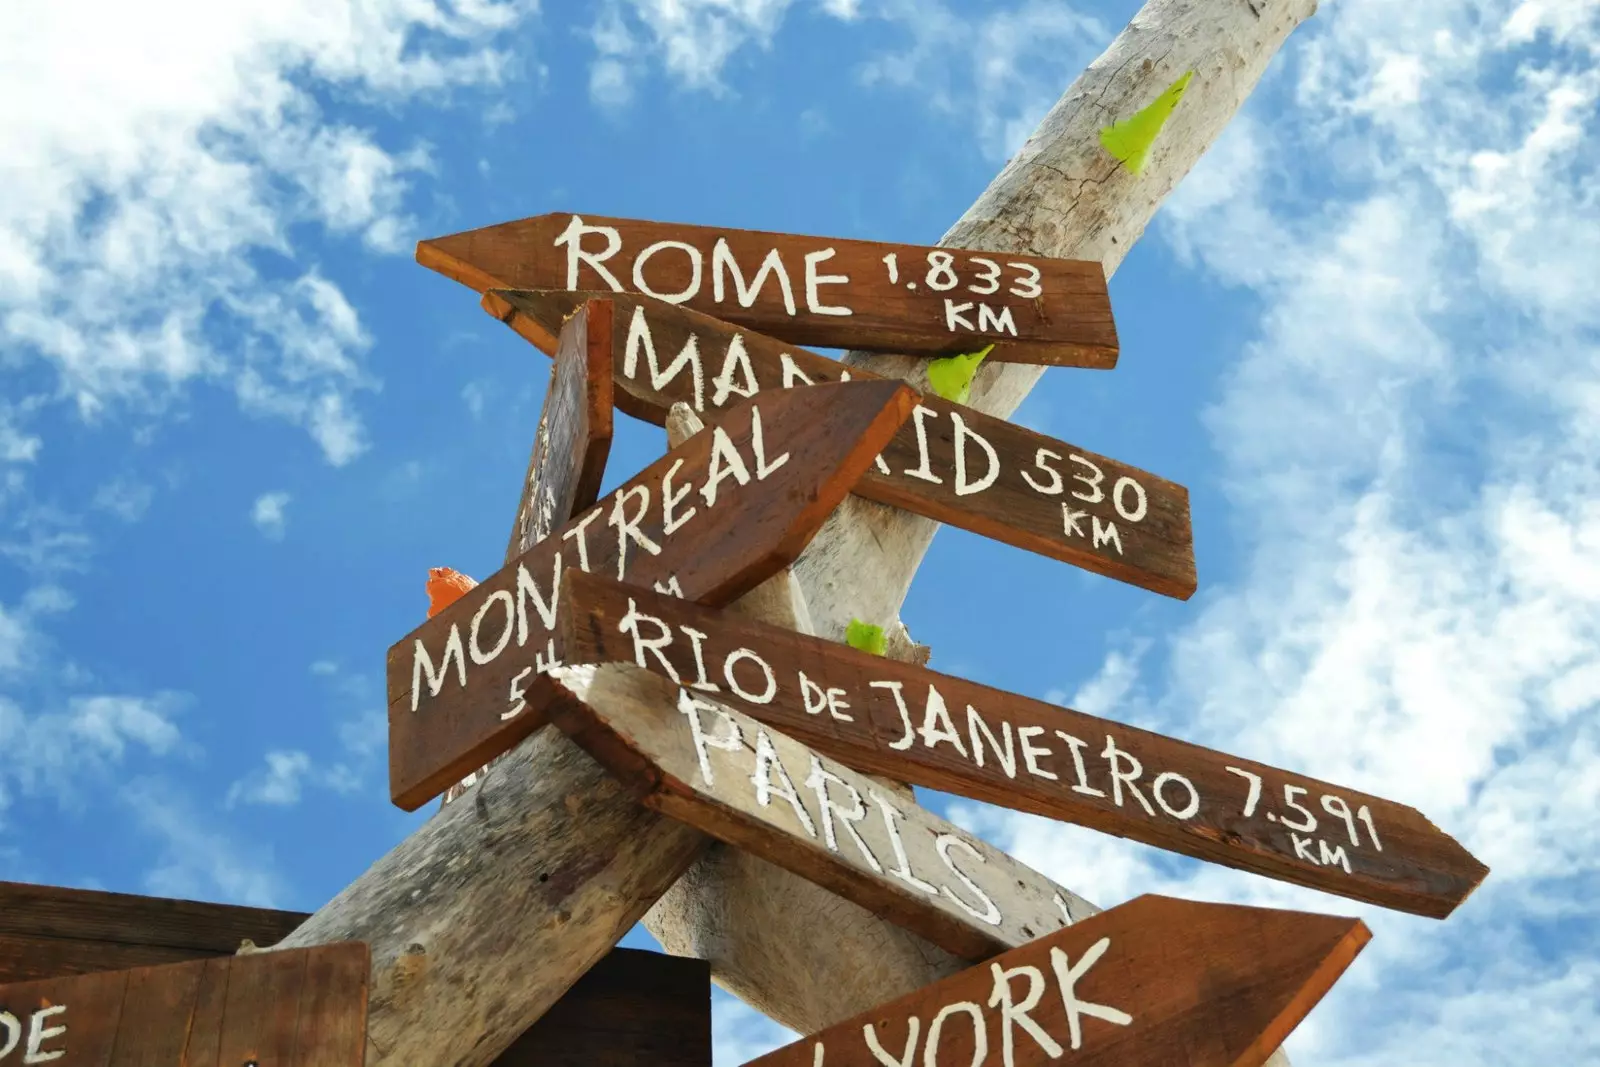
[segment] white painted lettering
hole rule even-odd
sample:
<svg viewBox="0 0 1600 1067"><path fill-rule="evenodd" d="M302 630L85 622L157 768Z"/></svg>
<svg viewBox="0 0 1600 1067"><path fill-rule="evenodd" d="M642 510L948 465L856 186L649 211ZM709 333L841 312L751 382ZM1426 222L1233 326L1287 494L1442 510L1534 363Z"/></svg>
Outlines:
<svg viewBox="0 0 1600 1067"><path fill-rule="evenodd" d="M888 745L891 750L902 751L909 749L914 741L915 733L902 692L902 683L895 681L872 681L868 683L869 688L885 689L891 692L901 719L905 734L901 739Z"/></svg>
<svg viewBox="0 0 1600 1067"><path fill-rule="evenodd" d="M436 670L428 652L420 639L414 640L412 692L412 711L417 712L422 675L426 673L430 697L436 697L442 688L452 660L455 664L458 684L464 688L466 681L466 668L462 640L457 623L452 623L450 628L442 662Z"/></svg>
<svg viewBox="0 0 1600 1067"><path fill-rule="evenodd" d="M1050 496L1060 495L1064 490L1064 484L1060 472L1046 463L1047 458L1060 461L1062 456L1050 450L1042 447L1037 450L1034 466L1049 476L1050 480L1048 487L1040 484L1034 478L1025 468L1020 474L1031 488L1043 495Z"/></svg>
<svg viewBox="0 0 1600 1067"><path fill-rule="evenodd" d="M1075 769L1077 781L1072 788L1074 792L1091 796L1105 797L1106 793L1088 786L1083 750L1087 746L1087 742L1058 730L1053 731L1070 749Z"/></svg>
<svg viewBox="0 0 1600 1067"><path fill-rule="evenodd" d="M983 855L969 842L954 834L939 834L935 841L936 850L947 868L952 873L982 902L976 907L958 896L946 886L941 887L942 893L974 918L989 925L998 926L1002 921L1002 915L995 903L967 874L958 867L950 854L951 849L960 848L979 864L985 863Z"/></svg>
<svg viewBox="0 0 1600 1067"><path fill-rule="evenodd" d="M818 290L820 285L833 285L848 284L850 279L845 275L821 275L817 273L818 264L836 255L834 248L828 248L821 251L805 253L805 287L807 308L811 313L832 316L849 316L854 313L848 307L823 305L820 301Z"/></svg>
<svg viewBox="0 0 1600 1067"><path fill-rule="evenodd" d="M1164 772L1154 779L1152 785L1152 793L1157 804L1169 815L1182 820L1190 819L1198 812L1200 805L1200 797L1194 784L1187 777L1175 772ZM1169 783L1176 783L1188 792L1188 802L1179 808L1172 807L1164 797L1164 786Z"/></svg>
<svg viewBox="0 0 1600 1067"><path fill-rule="evenodd" d="M948 742L965 758L970 758L954 725L943 697L934 686L930 684L925 704L924 720L919 732L925 747L932 749L940 742Z"/></svg>
<svg viewBox="0 0 1600 1067"><path fill-rule="evenodd" d="M637 484L622 487L614 496L614 504L607 522L617 530L617 581L625 581L629 539L652 555L659 555L662 549L644 533L641 525L649 509L650 493L648 485ZM637 500L638 506L632 517L626 515L629 498Z"/></svg>
<svg viewBox="0 0 1600 1067"><path fill-rule="evenodd" d="M551 591L548 598L544 596L525 564L519 563L517 570L517 642L519 647L526 645L529 631L527 609L530 599L544 631L552 630L556 624L557 602L562 566L562 554L557 552L554 556L550 586Z"/></svg>
<svg viewBox="0 0 1600 1067"><path fill-rule="evenodd" d="M909 1016L907 1040L902 1054L897 1057L891 1055L882 1047L872 1023L864 1024L863 1035L870 1052L882 1067L911 1067L918 1041L920 1026L920 1020L916 1015ZM813 1067L821 1067L820 1062Z"/></svg>
<svg viewBox="0 0 1600 1067"><path fill-rule="evenodd" d="M553 241L556 246L567 245L567 290L581 289L579 278L579 261L585 263L606 281L613 292L622 292L624 287L603 263L622 249L622 239L617 229L606 226L588 226L578 215L573 215L564 232ZM581 239L588 234L602 234L607 242L605 250L598 253L584 251L581 247Z"/></svg>
<svg viewBox="0 0 1600 1067"><path fill-rule="evenodd" d="M32 1012L30 1020L23 1064L34 1064L52 1061L65 1055L66 1049L42 1050L43 1043L51 1038L63 1035L67 1032L67 1026L43 1027L42 1022L51 1016L63 1013L67 1010L66 1005L55 1005Z"/></svg>
<svg viewBox="0 0 1600 1067"><path fill-rule="evenodd" d="M1035 967L1026 964L1006 970L996 962L991 962L993 986L986 1006L1001 1009L1002 1061L1005 1067L1014 1067L1014 1027L1019 1026L1054 1060L1062 1055L1062 1047L1027 1013L1037 1006L1046 989L1045 976ZM1024 977L1028 983L1028 992L1019 1003L1012 999L1011 980Z"/></svg>
<svg viewBox="0 0 1600 1067"><path fill-rule="evenodd" d="M1122 807L1122 787L1125 783L1133 796L1150 816L1154 816L1154 809L1138 788L1136 781L1143 771L1142 765L1131 753L1117 749L1114 739L1111 735L1107 735L1107 744L1101 756L1108 761L1113 790L1113 799L1117 806ZM1118 757L1126 761L1123 771L1118 770Z"/></svg>
<svg viewBox="0 0 1600 1067"><path fill-rule="evenodd" d="M989 331L1007 333L1013 336L1019 336L1010 306L1002 307L997 314L991 306L981 302L978 305L978 316L977 329L980 333Z"/></svg>
<svg viewBox="0 0 1600 1067"><path fill-rule="evenodd" d="M767 461L764 438L764 433L760 409L753 409L751 413L752 427L751 445L756 468L755 475L758 481L764 480L790 460L790 452L784 452L771 462Z"/></svg>
<svg viewBox="0 0 1600 1067"><path fill-rule="evenodd" d="M692 506L680 516L673 514L675 507L693 492L693 485L685 485L678 492L674 493L672 483L673 479L685 462L681 457L673 462L663 479L662 490L663 537L669 536L693 518L697 513L697 508Z"/></svg>
<svg viewBox="0 0 1600 1067"><path fill-rule="evenodd" d="M941 478L933 474L930 464L930 455L928 437L925 420L929 418L937 417L937 413L920 404L914 408L912 419L919 450L919 463L916 468L903 471L904 475L935 484L943 484Z"/></svg>
<svg viewBox="0 0 1600 1067"><path fill-rule="evenodd" d="M733 441L721 425L712 427L713 439L707 479L701 493L707 507L715 506L718 486L724 481L731 477L741 486L748 485L751 480L750 474Z"/></svg>
<svg viewBox="0 0 1600 1067"><path fill-rule="evenodd" d="M1097 1018L1121 1026L1129 1026L1133 1020L1130 1015L1118 1009L1078 999L1074 984L1104 955L1110 944L1110 938L1101 938L1085 952L1076 965L1069 965L1068 955L1058 947L1052 947L1049 955L1068 1022L1071 1049L1078 1050L1082 1047L1081 1017Z"/></svg>
<svg viewBox="0 0 1600 1067"><path fill-rule="evenodd" d="M1128 522L1140 522L1147 513L1148 502L1145 490L1137 481L1130 477L1122 476L1114 483L1112 494L1112 502L1119 515ZM1124 490L1132 489L1135 499L1135 507L1127 508L1123 502Z"/></svg>
<svg viewBox="0 0 1600 1067"><path fill-rule="evenodd" d="M675 684L682 684L682 680L671 662L662 650L672 643L671 629L664 620L640 612L634 599L630 596L628 602L628 610L618 623L618 632L628 634L632 640L635 664L641 668L647 668L645 653L649 650L668 676ZM642 632L641 625L649 625L655 628L655 636L647 638Z"/></svg>
<svg viewBox="0 0 1600 1067"><path fill-rule="evenodd" d="M703 642L709 635L692 628L680 624L680 630L690 639L692 651L695 659L697 677L695 681L689 683L690 687L703 691L714 692L719 691L719 687L708 679L703 653Z"/></svg>
<svg viewBox="0 0 1600 1067"><path fill-rule="evenodd" d="M731 274L734 282L736 298L741 307L748 308L753 306L768 276L774 276L781 290L785 310L790 317L796 315L796 307L789 277L778 250L774 248L769 251L749 286L745 285L741 270L725 239L720 236L712 248L712 266L713 300L719 304L725 301L724 274Z"/></svg>
<svg viewBox="0 0 1600 1067"><path fill-rule="evenodd" d="M643 249L634 260L632 276L637 290L669 304L679 304L693 298L700 288L702 277L702 256L698 249L686 243L672 240L662 240L654 243ZM654 256L667 249L681 250L688 255L691 275L689 284L678 293L670 294L658 292L650 287L644 277L644 265Z"/></svg>
<svg viewBox="0 0 1600 1067"><path fill-rule="evenodd" d="M1079 524L1081 520L1088 517L1088 512L1076 510L1063 502L1062 507L1064 535L1081 537L1085 536L1083 529Z"/></svg>
<svg viewBox="0 0 1600 1067"><path fill-rule="evenodd" d="M536 667L525 667L512 678L509 688L508 703L509 707L507 711L502 712L500 717L502 721L511 719L526 710L525 696L526 692L522 685L523 680L535 672Z"/></svg>
<svg viewBox="0 0 1600 1067"><path fill-rule="evenodd" d="M809 836L816 837L815 827L790 776L777 752L770 734L758 724L755 751L755 767L750 779L755 788L757 803L764 808L770 806L771 798L774 793L789 802L797 820ZM777 782L772 778L775 771Z"/></svg>
<svg viewBox="0 0 1600 1067"><path fill-rule="evenodd" d="M1123 550L1115 523L1106 520L1103 525L1101 518L1097 515L1091 516L1093 536L1093 547L1097 549L1108 543L1114 547L1119 555L1123 555Z"/></svg>
<svg viewBox="0 0 1600 1067"><path fill-rule="evenodd" d="M649 372L650 389L662 391L687 367L690 371L692 387L692 406L698 413L705 410L703 371L696 336L691 334L677 357L663 370L660 365L643 305L636 305L630 324L625 351L623 376L630 380L637 379L639 354L644 351Z"/></svg>
<svg viewBox="0 0 1600 1067"><path fill-rule="evenodd" d="M957 1002L945 1006L934 1016L929 1026L924 1053L924 1067L950 1067L940 1064L938 1053L939 1040L945 1019L954 1013L961 1012L967 1014L973 1026L973 1036L974 1050L969 1067L979 1067L985 1062L987 1055L987 1043L986 1024L981 1010L977 1004L969 1002Z"/></svg>
<svg viewBox="0 0 1600 1067"><path fill-rule="evenodd" d="M1350 864L1343 845L1334 846L1331 850L1326 840L1318 839L1319 855L1321 865L1336 865L1342 868L1347 874L1352 873Z"/></svg>
<svg viewBox="0 0 1600 1067"><path fill-rule="evenodd" d="M696 699L685 690L679 690L678 709L688 720L701 774L708 788L714 785L714 778L708 755L710 747L732 752L738 751L742 744L742 735L737 723L728 712L719 706ZM705 734L703 721L700 716L703 711L715 712L726 729L720 738Z"/></svg>
<svg viewBox="0 0 1600 1067"><path fill-rule="evenodd" d="M817 796L823 831L823 840L830 851L839 852L835 831L834 814L842 820L844 829L854 843L869 867L876 873L882 874L882 866L854 825L866 816L866 810L859 792L853 785L824 767L820 757L812 753L810 772L805 784ZM848 807L839 805L829 794L828 787L830 783L843 787L848 792L849 800Z"/></svg>
<svg viewBox="0 0 1600 1067"><path fill-rule="evenodd" d="M481 666L493 661L509 644L514 634L515 609L512 596L509 591L499 590L489 596L474 615L469 629L468 650L474 663ZM503 604L505 616L499 637L491 649L485 653L480 644L481 627L490 607L495 604Z"/></svg>
<svg viewBox="0 0 1600 1067"><path fill-rule="evenodd" d="M760 391L741 334L735 334L728 346L722 368L712 382L713 387L711 406L719 409L731 395L747 399L756 395ZM734 373L742 375L742 380L735 382Z"/></svg>
<svg viewBox="0 0 1600 1067"><path fill-rule="evenodd" d="M908 854L898 828L898 819L904 815L877 789L869 785L868 796L881 812L897 866L888 873L924 893L937 897L939 893L939 888L919 878L910 870Z"/></svg>
<svg viewBox="0 0 1600 1067"><path fill-rule="evenodd" d="M991 728L974 707L969 703L966 707L968 723L968 733L972 746L972 758L978 767L984 767L984 756L980 733L988 742L1006 776L1014 779L1016 775L1016 765L1011 722L1001 719L1004 748L1003 752Z"/></svg>
<svg viewBox="0 0 1600 1067"><path fill-rule="evenodd" d="M1058 780L1058 776L1040 767L1037 762L1037 756L1048 756L1053 753L1047 747L1031 745L1029 736L1039 736L1046 732L1044 727L1034 726L1017 727L1017 736L1025 767L1030 774L1049 780Z"/></svg>
<svg viewBox="0 0 1600 1067"><path fill-rule="evenodd" d="M945 301L945 312L948 331L954 332L958 325L967 331L975 332L974 324L964 317L964 313L973 309L973 302L965 302L957 304L955 300L947 297Z"/></svg>
<svg viewBox="0 0 1600 1067"><path fill-rule="evenodd" d="M769 704L776 693L777 686L774 674L769 664L752 649L739 648L728 654L724 662L724 677L731 691L746 701L757 704ZM740 684L735 673L735 665L746 660L752 661L762 673L765 685L763 690L759 693L747 690Z"/></svg>
<svg viewBox="0 0 1600 1067"><path fill-rule="evenodd" d="M1298 834L1291 831L1290 835L1293 848L1297 857L1309 862L1314 865L1320 865L1315 856L1308 850L1312 839L1308 837L1303 838Z"/></svg>
<svg viewBox="0 0 1600 1067"><path fill-rule="evenodd" d="M952 410L950 414L954 431L955 463L955 474L954 491L957 496L974 494L990 487L996 480L1001 469L996 451L986 439L969 429L959 412ZM966 443L969 439L976 442L987 456L987 472L976 481L968 481L968 473Z"/></svg>

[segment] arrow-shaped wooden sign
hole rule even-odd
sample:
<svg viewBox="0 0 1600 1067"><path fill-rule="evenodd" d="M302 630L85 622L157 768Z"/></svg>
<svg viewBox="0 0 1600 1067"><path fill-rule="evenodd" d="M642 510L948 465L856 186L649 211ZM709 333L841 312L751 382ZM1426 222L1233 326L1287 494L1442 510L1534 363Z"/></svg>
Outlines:
<svg viewBox="0 0 1600 1067"><path fill-rule="evenodd" d="M885 1064L962 1067L996 1063L1011 1067L1040 1067L1068 1062L1075 1067L1260 1067L1325 994L1371 938L1360 920L1278 910L1195 902L1147 894L748 1062L747 1067L881 1067Z"/></svg>
<svg viewBox="0 0 1600 1067"><path fill-rule="evenodd" d="M998 361L1104 368L1115 366L1118 347L1103 267L1097 262L685 225L554 213L419 242L417 262L475 289L555 289L631 292L686 306L795 343L937 356L968 352L994 342L991 358Z"/></svg>
<svg viewBox="0 0 1600 1067"><path fill-rule="evenodd" d="M1158 476L931 394L920 396L916 412L854 490L860 495L1175 598L1188 599L1197 585L1187 489ZM878 379L834 360L660 301L625 295L613 297L612 361L617 407L636 417L662 425L673 402L685 402L714 424L732 406L758 393L820 382ZM485 296L484 307L535 343L598 293L492 292ZM603 312L591 308L591 323Z"/></svg>
<svg viewBox="0 0 1600 1067"><path fill-rule="evenodd" d="M391 796L396 805L411 811L544 725L523 699L529 679L558 661L554 642L562 571L571 565L716 605L729 603L793 561L908 416L915 393L895 382L861 382L759 396L712 428L684 443L392 646L388 655Z"/></svg>
<svg viewBox="0 0 1600 1067"><path fill-rule="evenodd" d="M551 720L640 797L642 804L811 880L959 956L976 960L1024 943L1094 911L1085 901L986 843L910 801L894 797L870 779L721 704L691 694L634 666L560 667L539 686Z"/></svg>
<svg viewBox="0 0 1600 1067"><path fill-rule="evenodd" d="M104 1067L109 1064L164 1067L360 1067L365 1061L369 951L363 942L349 942L307 949L276 951L50 979L0 986L0 1065L50 1063L54 1067Z"/></svg>
<svg viewBox="0 0 1600 1067"><path fill-rule="evenodd" d="M1438 918L1448 915L1486 876L1486 867L1413 808L1139 729L656 594L591 575L573 574L563 592L561 649L568 663L626 662L644 667L711 699L728 703L853 767L942 791L1077 824L1192 856L1395 909Z"/></svg>

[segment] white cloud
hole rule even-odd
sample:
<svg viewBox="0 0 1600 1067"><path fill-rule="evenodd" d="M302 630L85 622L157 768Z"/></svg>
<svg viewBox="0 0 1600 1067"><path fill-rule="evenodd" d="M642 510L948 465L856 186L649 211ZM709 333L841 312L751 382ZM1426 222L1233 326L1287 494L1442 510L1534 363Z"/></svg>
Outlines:
<svg viewBox="0 0 1600 1067"><path fill-rule="evenodd" d="M737 1067L773 1049L798 1039L798 1035L770 1019L717 987L712 988L713 1067Z"/></svg>
<svg viewBox="0 0 1600 1067"><path fill-rule="evenodd" d="M156 411L196 380L221 381L251 410L290 420L308 429L331 464L346 463L366 446L352 396L369 385L358 360L371 341L338 285L307 259L302 236L308 226L389 253L406 243L406 186L430 165L425 145L384 145L370 128L325 113L323 101L386 106L457 87L491 85L505 77L510 60L491 43L535 5L529 0L251 0L206 6L163 0L132 7L67 1L0 9L0 143L6 144L6 196L0 200L0 341L54 374L48 395L72 400L83 415L97 418L121 407ZM38 437L7 418L0 421L0 453L14 461L37 453Z"/></svg>
<svg viewBox="0 0 1600 1067"><path fill-rule="evenodd" d="M10 781L23 795L52 797L64 805L76 807L83 803L87 792L106 782L112 770L126 764L133 748L155 757L179 754L185 746L174 717L182 701L174 694L141 697L119 694L94 694L70 697L60 710L30 714L16 700L0 696L0 748L7 756L0 764L0 788Z"/></svg>
<svg viewBox="0 0 1600 1067"><path fill-rule="evenodd" d="M289 751L273 750L265 755L265 768L246 778L234 783L228 791L226 802L230 808L240 802L274 806L293 806L301 800L302 783L312 769L310 757L303 751Z"/></svg>
<svg viewBox="0 0 1600 1067"><path fill-rule="evenodd" d="M93 506L127 522L135 522L143 517L153 500L154 490L152 486L129 478L118 478L101 486L94 494Z"/></svg>
<svg viewBox="0 0 1600 1067"><path fill-rule="evenodd" d="M120 799L140 830L154 837L161 845L158 857L145 876L145 891L155 895L186 899L213 900L260 907L279 907L285 892L270 846L242 845L237 838L215 827L208 812L168 781L139 777L120 790Z"/></svg>
<svg viewBox="0 0 1600 1067"><path fill-rule="evenodd" d="M252 506L251 521L264 536L271 540L280 540L285 536L287 520L286 510L291 498L289 492L268 492L258 497Z"/></svg>

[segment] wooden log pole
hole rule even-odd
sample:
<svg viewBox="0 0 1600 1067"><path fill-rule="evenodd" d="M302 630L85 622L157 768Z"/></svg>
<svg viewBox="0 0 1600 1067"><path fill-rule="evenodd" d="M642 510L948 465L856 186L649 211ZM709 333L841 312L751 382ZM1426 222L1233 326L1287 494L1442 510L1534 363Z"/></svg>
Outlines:
<svg viewBox="0 0 1600 1067"><path fill-rule="evenodd" d="M282 944L287 948L358 939L372 945L368 1065L485 1067L603 955L703 853L706 837L642 809L559 732L544 729L489 771L471 796L447 806L315 914ZM1151 0L1047 115L1033 136L946 237L943 244L1099 260L1110 275L1170 192L1223 130L1293 29L1315 11L1315 0ZM702 866L652 914L652 927L665 944L694 946L724 987L791 1028L810 1032L958 970L955 959L822 890L723 848L716 867ZM795 569L818 634L838 638L852 616L892 623L937 524L878 505L848 498ZM1099 129L1139 111L1189 69L1195 74L1140 175L1132 175L1099 144ZM1016 364L980 368L970 404L1000 418L1013 412L1043 368ZM922 386L922 365L905 357L850 355L851 362Z"/></svg>

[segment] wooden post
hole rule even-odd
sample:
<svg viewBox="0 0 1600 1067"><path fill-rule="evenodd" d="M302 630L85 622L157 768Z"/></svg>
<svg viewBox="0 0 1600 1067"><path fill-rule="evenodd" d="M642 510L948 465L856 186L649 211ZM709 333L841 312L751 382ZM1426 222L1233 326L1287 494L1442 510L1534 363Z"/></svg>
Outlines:
<svg viewBox="0 0 1600 1067"><path fill-rule="evenodd" d="M485 1067L601 956L700 855L705 837L641 808L562 735L545 729L491 769L472 795L443 809L320 910L284 943L286 948L358 938L372 945L368 1065ZM1315 11L1315 0L1149 0L1131 24L1070 88L1035 134L942 242L1099 261L1110 275L1170 192L1227 125L1292 30ZM718 860L656 906L650 928L672 952L688 946L710 962L718 984L790 1027L809 1033L960 969L959 961L834 895L734 850L718 849ZM819 634L837 638L851 617L893 620L936 527L934 522L868 502L847 500L795 569ZM1140 175L1133 175L1100 147L1099 128L1135 113L1189 69L1195 76ZM1023 400L1043 368L1016 364L980 368L969 405L1004 418ZM922 362L894 356L850 357L855 364L923 386Z"/></svg>

